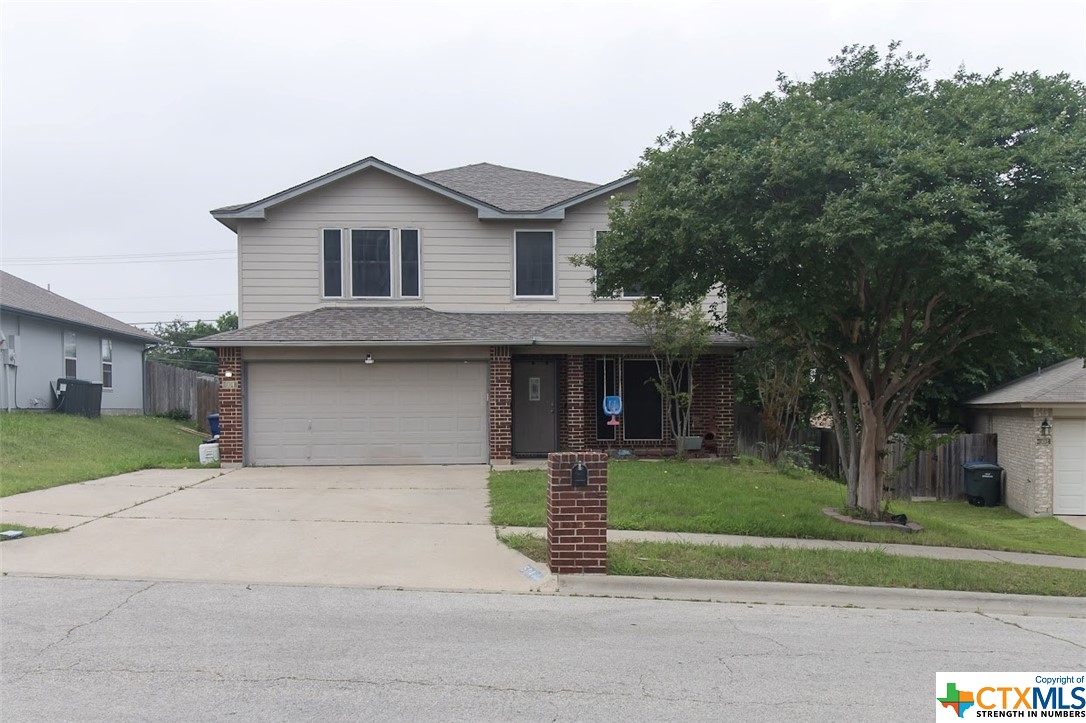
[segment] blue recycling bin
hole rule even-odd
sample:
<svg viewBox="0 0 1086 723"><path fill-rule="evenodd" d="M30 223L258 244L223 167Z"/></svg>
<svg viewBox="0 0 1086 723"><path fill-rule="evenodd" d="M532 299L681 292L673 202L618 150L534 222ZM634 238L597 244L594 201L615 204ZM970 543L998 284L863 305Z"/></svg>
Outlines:
<svg viewBox="0 0 1086 723"><path fill-rule="evenodd" d="M217 413L211 413L207 418L210 432L213 437L219 437L221 433L220 420L220 415Z"/></svg>

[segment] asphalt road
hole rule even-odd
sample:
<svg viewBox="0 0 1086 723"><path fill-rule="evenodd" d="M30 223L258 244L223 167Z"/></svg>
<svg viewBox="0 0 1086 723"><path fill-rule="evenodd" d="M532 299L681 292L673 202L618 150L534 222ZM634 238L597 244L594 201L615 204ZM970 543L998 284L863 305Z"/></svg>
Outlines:
<svg viewBox="0 0 1086 723"><path fill-rule="evenodd" d="M936 671L1083 670L1086 666L1086 621L1079 619L809 607L583 598L548 595L437 593L353 588L113 581L8 577L0 580L0 633L2 637L0 703L4 720L210 721L467 720L473 721L932 720Z"/></svg>

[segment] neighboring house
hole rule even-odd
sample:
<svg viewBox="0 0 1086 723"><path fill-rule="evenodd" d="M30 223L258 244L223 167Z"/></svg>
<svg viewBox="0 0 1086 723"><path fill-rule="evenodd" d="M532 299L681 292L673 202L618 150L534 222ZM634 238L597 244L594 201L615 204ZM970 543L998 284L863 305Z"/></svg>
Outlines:
<svg viewBox="0 0 1086 723"><path fill-rule="evenodd" d="M596 301L591 296L591 270L572 265L569 256L590 252L598 235L608 230L608 200L635 187L632 176L601 185L486 164L416 175L371 157L256 202L213 210L212 215L238 235L240 328L195 342L218 350L223 462L260 465L508 462L514 456L537 456L561 449L671 447L671 435L658 392L649 381L656 373L641 333L627 320L633 297ZM733 452L733 360L746 339L720 332L695 371L694 434L713 433L722 454ZM600 411L603 393L621 395L626 407L619 426L608 426Z"/></svg>
<svg viewBox="0 0 1086 723"><path fill-rule="evenodd" d="M5 351L0 356L0 404L3 409L51 409L54 404L52 387L59 378L72 378L103 383L102 412L142 414L144 387L144 353L147 346L161 342L150 334L7 273L0 271L0 340Z"/></svg>
<svg viewBox="0 0 1086 723"><path fill-rule="evenodd" d="M973 409L973 431L998 433L998 462L1006 471L1006 502L1009 507L1028 516L1051 515L1086 515L1086 367L1082 358L1073 358L1010 383L967 402Z"/></svg>

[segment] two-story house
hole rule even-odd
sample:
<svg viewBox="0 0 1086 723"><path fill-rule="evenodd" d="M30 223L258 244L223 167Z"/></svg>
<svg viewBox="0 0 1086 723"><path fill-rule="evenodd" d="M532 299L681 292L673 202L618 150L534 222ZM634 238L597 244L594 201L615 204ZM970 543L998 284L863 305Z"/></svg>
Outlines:
<svg viewBox="0 0 1086 723"><path fill-rule="evenodd" d="M223 462L260 465L456 463L495 463L562 450L671 446L668 418L652 380L657 371L641 332L627 320L632 298L593 300L590 269L574 266L569 257L591 251L598 235L608 230L608 200L635 187L633 176L600 185L483 163L418 175L371 157L252 203L217 209L211 214L237 234L239 277L239 330L204 338L198 344L218 349ZM695 368L694 434L713 433L722 454L733 450L733 361L744 340L723 332L714 336L710 353ZM600 407L604 395L620 395L625 409L613 425Z"/></svg>

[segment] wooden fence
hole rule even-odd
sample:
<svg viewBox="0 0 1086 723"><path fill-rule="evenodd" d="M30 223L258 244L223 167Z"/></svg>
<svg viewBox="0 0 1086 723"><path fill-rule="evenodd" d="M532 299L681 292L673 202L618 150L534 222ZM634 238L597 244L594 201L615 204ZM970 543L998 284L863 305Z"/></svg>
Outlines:
<svg viewBox="0 0 1086 723"><path fill-rule="evenodd" d="M892 477L886 491L896 499L907 500L917 497L928 497L944 500L958 499L964 495L964 472L961 465L967 461L979 461L995 463L997 459L997 434L960 434L933 450L919 453L918 457ZM886 467L891 474L903 466L907 445L904 439L898 438L891 441L886 460Z"/></svg>
<svg viewBox="0 0 1086 723"><path fill-rule="evenodd" d="M922 452L908 465L903 464L908 449L906 439L898 437L891 440L885 462L890 478L884 491L895 499L908 500L914 497L928 497L944 500L957 499L964 495L964 474L961 464L967 461L980 461L993 463L997 462L998 440L996 434L964 434L949 439L946 443L930 451ZM797 430L793 435L792 448L801 451L809 466L831 477L841 477L841 471L835 435L831 429L806 428ZM764 458L763 431L757 408L740 407L737 411L736 437L738 453Z"/></svg>
<svg viewBox="0 0 1086 723"><path fill-rule="evenodd" d="M150 415L166 414L175 410L184 410L205 432L209 432L207 421L207 415L218 411L218 385L216 376L202 373L150 360L145 363L145 392L144 413Z"/></svg>

